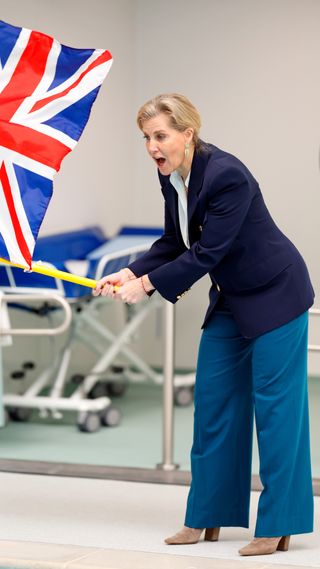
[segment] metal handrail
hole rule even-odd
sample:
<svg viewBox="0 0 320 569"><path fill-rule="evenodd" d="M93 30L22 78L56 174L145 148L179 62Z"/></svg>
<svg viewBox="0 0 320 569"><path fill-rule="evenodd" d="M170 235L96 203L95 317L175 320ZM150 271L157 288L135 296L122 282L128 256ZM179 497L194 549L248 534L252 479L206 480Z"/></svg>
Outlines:
<svg viewBox="0 0 320 569"><path fill-rule="evenodd" d="M1 313L1 303L19 302L38 301L51 301L61 305L64 310L66 316L64 321L61 325L54 328L40 328L30 329L26 328L20 329L9 328L3 329L0 321L0 335L22 335L43 336L41 335L53 336L61 334L69 328L72 320L72 311L67 301L62 297L56 294L45 293L47 294L6 294L0 296L0 315Z"/></svg>

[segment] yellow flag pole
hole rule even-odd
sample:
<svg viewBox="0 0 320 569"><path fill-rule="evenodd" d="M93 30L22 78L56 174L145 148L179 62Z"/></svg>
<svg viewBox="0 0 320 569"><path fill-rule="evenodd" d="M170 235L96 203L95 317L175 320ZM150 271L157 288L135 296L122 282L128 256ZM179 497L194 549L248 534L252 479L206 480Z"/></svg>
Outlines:
<svg viewBox="0 0 320 569"><path fill-rule="evenodd" d="M94 289L96 287L97 281L93 279L88 278L79 276L50 267L43 265L39 265L33 263L31 272L34 272L55 278L71 282L87 287ZM12 263L4 259L0 258L0 263L8 265L28 271L29 268L21 265Z"/></svg>

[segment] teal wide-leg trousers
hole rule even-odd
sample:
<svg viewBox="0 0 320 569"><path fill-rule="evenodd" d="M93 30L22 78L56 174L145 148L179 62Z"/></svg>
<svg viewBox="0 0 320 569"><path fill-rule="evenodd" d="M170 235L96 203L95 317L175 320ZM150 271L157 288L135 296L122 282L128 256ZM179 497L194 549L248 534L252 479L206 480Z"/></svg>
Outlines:
<svg viewBox="0 0 320 569"><path fill-rule="evenodd" d="M185 526L197 528L231 526L248 527L250 495L253 421L255 415L260 464L260 477L263 487L259 501L255 537L273 537L313 531L313 499L310 454L307 379L307 352L308 312L290 322L255 339L246 339L241 335L231 314L227 312L217 312L204 330L200 342L195 390L194 439L191 454L192 482L188 499Z"/></svg>

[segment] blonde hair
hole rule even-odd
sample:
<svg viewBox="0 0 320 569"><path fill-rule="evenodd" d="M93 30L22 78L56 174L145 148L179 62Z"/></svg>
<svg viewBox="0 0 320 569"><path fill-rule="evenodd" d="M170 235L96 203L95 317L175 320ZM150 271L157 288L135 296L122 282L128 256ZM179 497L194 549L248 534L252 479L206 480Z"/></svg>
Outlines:
<svg viewBox="0 0 320 569"><path fill-rule="evenodd" d="M188 98L180 94L174 93L167 94L161 94L147 101L139 110L137 116L137 124L142 131L144 122L162 113L166 114L168 116L171 127L181 132L185 131L188 128L192 128L194 132L193 137L193 141L196 147L199 143L199 132L201 125L201 121L200 114Z"/></svg>

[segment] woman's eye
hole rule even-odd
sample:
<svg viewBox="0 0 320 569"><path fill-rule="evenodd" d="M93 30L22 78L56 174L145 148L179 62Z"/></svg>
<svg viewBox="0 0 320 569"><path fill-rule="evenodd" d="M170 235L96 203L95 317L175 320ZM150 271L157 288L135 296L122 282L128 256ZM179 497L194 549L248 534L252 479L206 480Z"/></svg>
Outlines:
<svg viewBox="0 0 320 569"><path fill-rule="evenodd" d="M149 141L150 139L150 137L146 135L144 135L143 138L144 140Z"/></svg>
<svg viewBox="0 0 320 569"><path fill-rule="evenodd" d="M162 140L165 139L166 135L164 134L158 134L157 137L158 140Z"/></svg>

